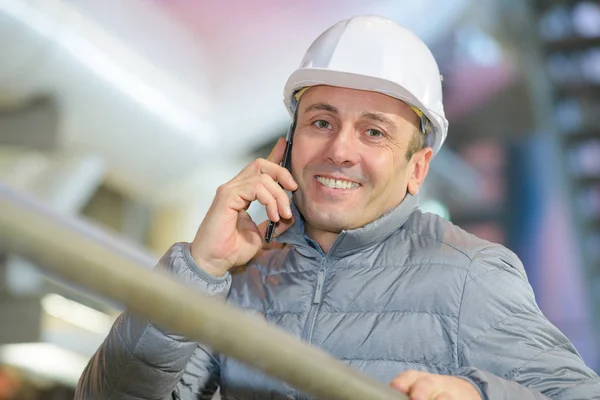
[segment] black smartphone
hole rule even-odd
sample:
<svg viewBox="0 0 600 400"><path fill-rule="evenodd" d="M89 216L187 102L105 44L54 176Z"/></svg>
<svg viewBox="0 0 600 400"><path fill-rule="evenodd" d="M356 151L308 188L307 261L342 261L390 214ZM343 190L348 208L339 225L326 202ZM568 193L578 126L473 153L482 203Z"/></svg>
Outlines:
<svg viewBox="0 0 600 400"><path fill-rule="evenodd" d="M291 172L291 154L293 141L292 140L293 135L295 128L295 123L292 123L289 128L288 132L286 136L286 145L282 161L280 165L287 169ZM276 222L270 221L269 222L265 236L266 243L270 243L274 230Z"/></svg>

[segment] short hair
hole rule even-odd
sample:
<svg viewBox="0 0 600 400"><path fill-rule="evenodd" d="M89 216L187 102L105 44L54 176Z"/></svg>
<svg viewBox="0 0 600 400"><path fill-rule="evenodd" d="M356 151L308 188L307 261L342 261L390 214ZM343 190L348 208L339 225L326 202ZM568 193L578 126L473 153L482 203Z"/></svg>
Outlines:
<svg viewBox="0 0 600 400"><path fill-rule="evenodd" d="M407 161L410 160L415 153L427 147L428 143L427 136L427 132L425 132L421 129L418 128L414 130L411 140L410 140L406 154L405 154Z"/></svg>

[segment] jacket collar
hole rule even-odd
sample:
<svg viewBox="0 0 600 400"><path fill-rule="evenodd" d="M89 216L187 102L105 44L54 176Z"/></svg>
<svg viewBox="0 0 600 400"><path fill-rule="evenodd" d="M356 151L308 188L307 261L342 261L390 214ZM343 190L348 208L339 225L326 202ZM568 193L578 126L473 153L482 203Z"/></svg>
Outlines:
<svg viewBox="0 0 600 400"><path fill-rule="evenodd" d="M327 255L328 257L341 258L354 254L383 241L396 231L401 228L411 215L418 207L418 196L413 196L407 193L403 201L396 207L384 215L362 227L354 229L342 231L336 239ZM293 202L291 202L292 210L296 222L286 231L275 239L277 242L295 245L299 251L317 248L322 254L322 251L317 244L305 235L304 230L304 219Z"/></svg>

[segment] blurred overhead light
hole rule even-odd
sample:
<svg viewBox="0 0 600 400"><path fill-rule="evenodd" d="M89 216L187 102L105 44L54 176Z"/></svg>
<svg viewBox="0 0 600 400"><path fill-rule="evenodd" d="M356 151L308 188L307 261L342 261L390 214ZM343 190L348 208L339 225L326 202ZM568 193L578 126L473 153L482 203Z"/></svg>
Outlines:
<svg viewBox="0 0 600 400"><path fill-rule="evenodd" d="M112 326L113 319L106 314L89 307L56 294L50 294L42 297L42 306L45 312L50 315L64 320L72 324L98 334L106 335Z"/></svg>
<svg viewBox="0 0 600 400"><path fill-rule="evenodd" d="M574 29L580 36L587 37L600 37L600 5L595 2L587 1L583 1L575 6L573 10L573 25Z"/></svg>
<svg viewBox="0 0 600 400"><path fill-rule="evenodd" d="M466 26L457 29L457 43L459 52L465 55L477 65L486 66L494 66L500 64L503 56L501 47L497 41L492 36L473 26Z"/></svg>
<svg viewBox="0 0 600 400"><path fill-rule="evenodd" d="M46 343L23 343L0 346L0 362L25 371L35 375L55 382L59 382L69 386L75 386L87 363L87 358L52 344Z"/></svg>

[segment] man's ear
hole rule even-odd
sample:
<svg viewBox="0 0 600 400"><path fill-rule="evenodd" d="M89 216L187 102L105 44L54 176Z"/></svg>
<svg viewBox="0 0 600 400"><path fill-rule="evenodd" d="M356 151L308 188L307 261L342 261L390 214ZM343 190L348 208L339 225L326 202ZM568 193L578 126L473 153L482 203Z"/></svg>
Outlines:
<svg viewBox="0 0 600 400"><path fill-rule="evenodd" d="M433 154L432 148L428 147L413 154L409 163L409 169L412 170L408 180L407 187L408 192L412 195L417 195L425 179L429 169L429 165Z"/></svg>

